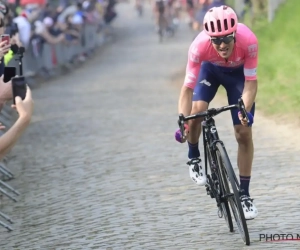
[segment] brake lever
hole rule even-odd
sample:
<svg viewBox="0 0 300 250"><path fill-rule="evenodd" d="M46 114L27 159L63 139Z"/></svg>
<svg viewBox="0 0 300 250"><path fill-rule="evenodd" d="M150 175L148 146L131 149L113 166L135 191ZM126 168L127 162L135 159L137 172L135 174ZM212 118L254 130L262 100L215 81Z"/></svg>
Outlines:
<svg viewBox="0 0 300 250"><path fill-rule="evenodd" d="M185 138L184 129L185 131L184 122L184 116L183 114L179 114L179 118L178 123L182 137L183 140L187 139Z"/></svg>
<svg viewBox="0 0 300 250"><path fill-rule="evenodd" d="M247 114L244 103L242 99L243 98L239 98L238 101L238 108L242 115L243 119L246 119L247 123L249 124L250 121Z"/></svg>

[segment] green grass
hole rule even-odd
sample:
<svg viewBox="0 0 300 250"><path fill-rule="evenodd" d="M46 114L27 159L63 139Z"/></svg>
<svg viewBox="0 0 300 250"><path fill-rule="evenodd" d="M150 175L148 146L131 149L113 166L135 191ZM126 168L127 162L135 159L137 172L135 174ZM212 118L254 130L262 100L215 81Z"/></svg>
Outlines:
<svg viewBox="0 0 300 250"><path fill-rule="evenodd" d="M256 35L259 42L259 56L258 77L259 87L256 101L258 109L269 115L293 114L293 117L300 118L300 41L300 0L290 0L282 4L277 11L273 22L269 23L266 18L262 18L256 21L252 28L250 24L249 17L245 17L245 24L250 26ZM225 93L222 89L221 93Z"/></svg>
<svg viewBox="0 0 300 250"><path fill-rule="evenodd" d="M257 98L258 108L270 114L298 113L300 105L300 26L299 28L300 20L300 1L293 0L288 1L279 8L276 14L274 21L270 23L259 24L252 28L258 37L259 45L259 66L258 70L259 90Z"/></svg>

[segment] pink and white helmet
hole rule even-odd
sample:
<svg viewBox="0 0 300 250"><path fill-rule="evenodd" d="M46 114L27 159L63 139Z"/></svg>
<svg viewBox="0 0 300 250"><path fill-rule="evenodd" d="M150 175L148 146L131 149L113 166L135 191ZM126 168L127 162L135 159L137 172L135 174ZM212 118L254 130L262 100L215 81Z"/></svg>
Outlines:
<svg viewBox="0 0 300 250"><path fill-rule="evenodd" d="M207 11L207 12L204 17L203 23L205 32L210 36L224 36L229 34L235 32L237 28L238 20L237 16L233 9L227 6L223 5L219 7L214 7Z"/></svg>

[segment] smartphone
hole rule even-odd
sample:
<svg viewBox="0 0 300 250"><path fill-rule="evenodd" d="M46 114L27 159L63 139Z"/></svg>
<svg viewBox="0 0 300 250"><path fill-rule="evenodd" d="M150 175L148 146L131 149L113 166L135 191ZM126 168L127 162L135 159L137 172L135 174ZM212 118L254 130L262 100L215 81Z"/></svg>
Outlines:
<svg viewBox="0 0 300 250"><path fill-rule="evenodd" d="M6 34L2 35L1 36L1 42L6 41L6 44L9 45L10 43L10 35Z"/></svg>
<svg viewBox="0 0 300 250"><path fill-rule="evenodd" d="M15 103L15 97L18 96L23 100L25 99L27 89L26 84L25 77L23 76L16 76L11 79L12 81L12 85L13 99L14 105Z"/></svg>
<svg viewBox="0 0 300 250"><path fill-rule="evenodd" d="M12 78L16 76L16 67L4 67L4 81L5 83L9 82Z"/></svg>

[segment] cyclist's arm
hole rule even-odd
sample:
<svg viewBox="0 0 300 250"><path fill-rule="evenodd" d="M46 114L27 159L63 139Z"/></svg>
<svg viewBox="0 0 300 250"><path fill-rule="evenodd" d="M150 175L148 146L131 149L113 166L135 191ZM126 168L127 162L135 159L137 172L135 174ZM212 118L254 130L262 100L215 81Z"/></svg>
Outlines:
<svg viewBox="0 0 300 250"><path fill-rule="evenodd" d="M243 92L242 96L245 106L246 111L250 112L251 109L255 100L257 91L257 80L246 80L245 83Z"/></svg>
<svg viewBox="0 0 300 250"><path fill-rule="evenodd" d="M192 45L189 50L188 57L188 61L186 69L186 73L184 81L184 84L181 89L178 106L178 110L179 114L181 113L185 116L190 115L192 107L192 104L193 90L196 84L197 78L200 71L200 68L202 60L201 61L200 55L196 48L196 51Z"/></svg>
<svg viewBox="0 0 300 250"><path fill-rule="evenodd" d="M192 107L192 101L193 93L193 89L190 88L183 85L181 89L178 106L178 112L179 114L183 114L185 116L190 115Z"/></svg>
<svg viewBox="0 0 300 250"><path fill-rule="evenodd" d="M242 96L245 106L246 110L249 112L251 109L255 100L257 91L257 84L258 86L257 77L257 72L258 50L258 45L257 40L254 34L248 39L248 44L246 48L245 64L244 65L245 83L244 88Z"/></svg>

